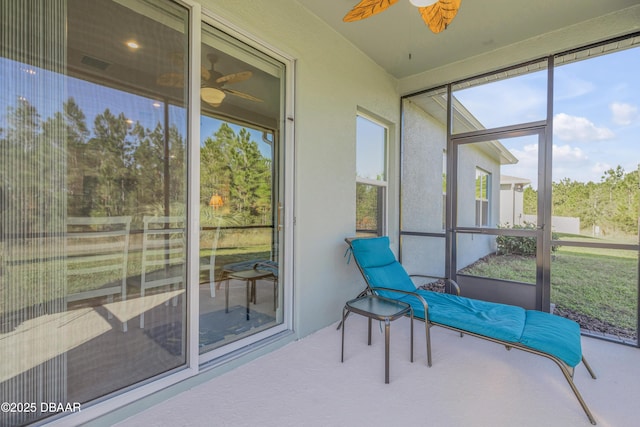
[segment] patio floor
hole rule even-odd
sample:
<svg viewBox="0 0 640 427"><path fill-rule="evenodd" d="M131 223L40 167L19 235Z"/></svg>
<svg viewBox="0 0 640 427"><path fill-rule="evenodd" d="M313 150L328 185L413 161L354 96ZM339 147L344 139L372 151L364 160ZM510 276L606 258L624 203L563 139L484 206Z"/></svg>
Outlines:
<svg viewBox="0 0 640 427"><path fill-rule="evenodd" d="M367 347L366 319L355 314L348 318L345 340L345 363L340 363L341 334L335 324L178 395L118 424L119 427L147 425L162 426L379 426L409 425L447 427L472 426L528 426L563 427L591 425L558 367L550 360L516 350L506 351L503 346L436 327L432 328L433 367L426 367L424 323L415 321L415 363L409 362L409 319L403 318L391 323L390 384L384 384L384 335L374 322L372 347ZM593 381L582 364L575 369L575 383L600 426L620 427L640 425L640 349L583 336L583 353L599 378Z"/></svg>

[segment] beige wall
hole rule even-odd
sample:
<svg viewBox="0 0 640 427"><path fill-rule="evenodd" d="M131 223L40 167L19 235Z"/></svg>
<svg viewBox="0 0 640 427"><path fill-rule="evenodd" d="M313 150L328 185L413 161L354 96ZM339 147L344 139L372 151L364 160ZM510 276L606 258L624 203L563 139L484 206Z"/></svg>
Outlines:
<svg viewBox="0 0 640 427"><path fill-rule="evenodd" d="M295 192L294 325L300 337L338 320L345 301L355 296L364 287L353 264L346 265L344 237L353 235L355 230L355 149L356 111L360 108L396 125L392 130L392 151L390 155L390 200L389 235L397 234L396 158L400 104L396 81L368 58L293 0L208 0L202 2L203 12L208 10L296 60L295 101L295 176L287 181L287 185L295 185Z"/></svg>

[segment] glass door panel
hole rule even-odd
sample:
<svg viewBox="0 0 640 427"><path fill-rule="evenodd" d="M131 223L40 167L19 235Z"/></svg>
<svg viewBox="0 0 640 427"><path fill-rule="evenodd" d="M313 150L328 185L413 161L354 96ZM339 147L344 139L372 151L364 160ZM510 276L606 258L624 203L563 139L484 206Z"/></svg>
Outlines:
<svg viewBox="0 0 640 427"><path fill-rule="evenodd" d="M280 126L282 122L284 66L276 61L204 23L203 27L201 100L202 104L200 153L200 226L199 348L201 354L249 337L282 324L284 320L281 245L281 219Z"/></svg>
<svg viewBox="0 0 640 427"><path fill-rule="evenodd" d="M159 0L152 7L145 1L107 1L54 0L45 2L2 2L0 8L0 83L0 115L2 223L0 227L0 360L0 396L7 402L55 402L61 405L91 401L186 364L185 260L186 162L186 93L184 87L158 85L159 71L171 67L171 58L188 54L188 11L172 2ZM0 414L0 425L23 425L51 415L38 404L34 411ZM172 70L174 79L185 81L186 67Z"/></svg>

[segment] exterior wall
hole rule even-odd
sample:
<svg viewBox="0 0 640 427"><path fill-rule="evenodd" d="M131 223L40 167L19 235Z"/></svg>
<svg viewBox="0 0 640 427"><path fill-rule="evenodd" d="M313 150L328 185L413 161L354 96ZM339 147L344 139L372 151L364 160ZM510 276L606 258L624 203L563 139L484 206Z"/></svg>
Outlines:
<svg viewBox="0 0 640 427"><path fill-rule="evenodd" d="M499 198L500 190L500 165L498 161L490 157L476 148L474 144L461 146L459 150L458 171L458 191L457 195L458 205L458 226L475 227L475 180L476 168L479 168L491 174L490 192L489 197L490 202L489 227L495 227L499 221L500 209L500 202ZM497 250L494 236L475 234L458 234L457 250L457 268L460 269Z"/></svg>
<svg viewBox="0 0 640 427"><path fill-rule="evenodd" d="M555 232L575 234L580 234L581 231L580 226L580 217L566 217L552 216L552 231ZM534 215L524 215L524 220L530 223L535 224L537 223L537 217Z"/></svg>
<svg viewBox="0 0 640 427"><path fill-rule="evenodd" d="M294 327L300 338L339 319L345 301L355 296L364 286L353 264L347 265L343 255L346 249L344 238L355 234L356 111L359 107L395 125L390 130L388 235L397 235L397 158L397 137L400 109L396 81L365 55L293 0L254 0L247 2L232 0L204 0L202 4L203 12L208 9L239 28L246 30L265 42L296 59L295 128L295 177L288 177L287 185L295 185Z"/></svg>
<svg viewBox="0 0 640 427"><path fill-rule="evenodd" d="M508 223L510 225L522 225L525 221L529 221L525 217L523 210L524 200L524 193L521 191L515 191L513 184L502 184L500 191L500 219L499 224L504 225Z"/></svg>
<svg viewBox="0 0 640 427"><path fill-rule="evenodd" d="M446 130L443 124L425 112L410 101L406 100L403 105L403 153L402 188L407 191L402 191L402 231L430 233L443 233L442 220L443 205L442 190L442 154L446 146ZM495 226L500 220L500 165L498 160L482 152L477 143L459 147L457 200L458 206L458 226L475 227L475 180L476 168L480 168L491 174L489 226ZM439 276L444 276L444 238L407 236L403 238L402 253L402 263L409 272ZM458 234L458 268L462 268L497 250L494 236L462 234Z"/></svg>
<svg viewBox="0 0 640 427"><path fill-rule="evenodd" d="M444 125L407 99L403 104L403 132L402 187L411 191L402 191L402 231L437 233L444 233L442 223L443 202L442 191L443 152L446 148L446 130ZM431 238L404 236L402 243L402 262L409 273L417 273L444 276L445 260L444 238Z"/></svg>

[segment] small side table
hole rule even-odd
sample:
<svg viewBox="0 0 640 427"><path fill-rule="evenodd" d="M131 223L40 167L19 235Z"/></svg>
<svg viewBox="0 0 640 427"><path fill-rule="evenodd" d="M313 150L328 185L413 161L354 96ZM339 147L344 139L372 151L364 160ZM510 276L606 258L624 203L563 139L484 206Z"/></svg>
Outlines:
<svg viewBox="0 0 640 427"><path fill-rule="evenodd" d="M367 295L348 301L344 306L342 320L342 339L341 362L344 362L344 344L345 324L347 316L351 312L362 315L368 318L368 345L371 345L371 334L372 320L385 321L385 383L389 384L389 354L390 332L390 322L408 314L411 319L411 350L410 359L413 363L413 311L410 305L407 303L386 298L374 295Z"/></svg>
<svg viewBox="0 0 640 427"><path fill-rule="evenodd" d="M257 280L273 276L273 272L262 270L253 269L249 270L246 270L235 272L228 274L227 279L246 280L246 321L250 320L250 303L253 299L255 303L255 289ZM227 280L225 290L225 312L228 312L229 290L229 280Z"/></svg>

